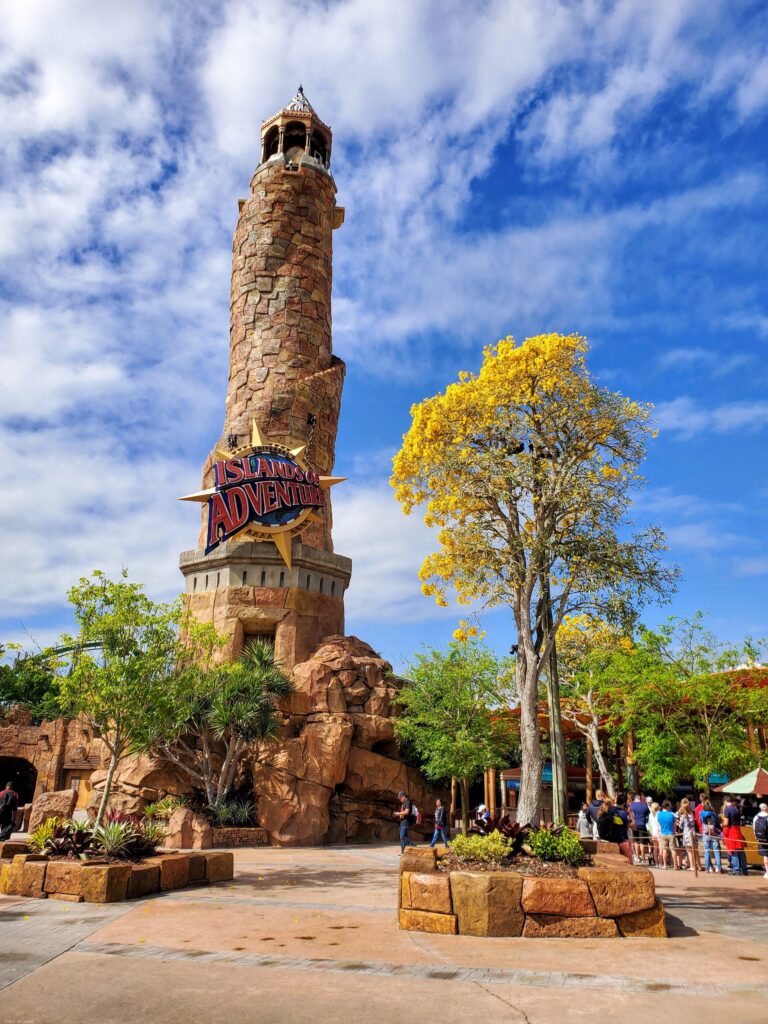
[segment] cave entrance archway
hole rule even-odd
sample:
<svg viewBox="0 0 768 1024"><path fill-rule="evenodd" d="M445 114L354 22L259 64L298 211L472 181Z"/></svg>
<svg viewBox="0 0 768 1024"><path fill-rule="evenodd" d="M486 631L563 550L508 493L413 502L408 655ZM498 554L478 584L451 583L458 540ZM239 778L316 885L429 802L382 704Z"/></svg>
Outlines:
<svg viewBox="0 0 768 1024"><path fill-rule="evenodd" d="M19 804L23 805L31 802L33 798L37 779L37 770L32 763L23 758L2 756L0 760L0 789L4 788L7 782L11 782L19 797Z"/></svg>

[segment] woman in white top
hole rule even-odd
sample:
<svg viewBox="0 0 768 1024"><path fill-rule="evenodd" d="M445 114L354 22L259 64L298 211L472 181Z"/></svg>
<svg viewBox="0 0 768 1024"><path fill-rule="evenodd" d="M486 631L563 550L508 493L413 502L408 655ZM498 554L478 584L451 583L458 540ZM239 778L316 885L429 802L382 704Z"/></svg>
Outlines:
<svg viewBox="0 0 768 1024"><path fill-rule="evenodd" d="M647 828L650 838L654 865L658 866L661 862L658 839L660 831L660 827L657 820L657 816L660 808L659 802L653 802L650 807Z"/></svg>

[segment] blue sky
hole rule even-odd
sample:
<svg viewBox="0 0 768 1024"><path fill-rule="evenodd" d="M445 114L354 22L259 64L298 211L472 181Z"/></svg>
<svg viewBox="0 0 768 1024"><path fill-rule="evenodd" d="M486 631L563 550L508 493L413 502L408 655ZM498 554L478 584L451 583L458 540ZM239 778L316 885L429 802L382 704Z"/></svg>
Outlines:
<svg viewBox="0 0 768 1024"><path fill-rule="evenodd" d="M387 485L389 461L409 423L409 406L480 362L483 346L507 335L578 331L591 339L591 367L605 384L654 405L659 430L633 514L636 524L661 524L685 576L671 607L648 610L647 620L705 609L712 628L728 639L768 634L765 441L768 424L767 194L768 10L763 3L674 0L576 3L551 0L282 2L178 3L29 0L1 5L0 40L0 464L7 531L0 573L0 638L49 640L68 625L65 590L83 572L125 566L159 599L179 592L178 552L195 544L196 510L174 500L195 487L205 455L220 431L227 374L230 253L237 206L257 160L260 122L287 102L299 82L334 134L333 169L348 219L334 237L334 348L348 365L336 468L351 480L334 491L336 549L355 559L346 625L400 666L421 643L444 643L460 618L457 608L442 612L421 596L415 572L434 541L421 522L401 516ZM490 641L502 651L515 639L506 612L485 616Z"/></svg>

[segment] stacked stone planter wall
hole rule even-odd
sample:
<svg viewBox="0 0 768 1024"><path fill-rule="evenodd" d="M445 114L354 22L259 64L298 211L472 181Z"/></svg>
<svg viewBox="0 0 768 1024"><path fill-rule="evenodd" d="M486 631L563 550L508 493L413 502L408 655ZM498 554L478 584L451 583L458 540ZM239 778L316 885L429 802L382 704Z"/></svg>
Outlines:
<svg viewBox="0 0 768 1024"><path fill-rule="evenodd" d="M270 844L269 833L264 829L256 827L225 827L219 828L213 827L211 837L211 846L216 847L233 848L262 846Z"/></svg>
<svg viewBox="0 0 768 1024"><path fill-rule="evenodd" d="M399 897L399 924L401 929L435 933L483 936L520 936L528 938L580 938L634 936L666 937L665 909L656 896L653 877L649 869L632 867L619 853L594 854L592 866L579 868L578 877L564 878L526 876L512 871L440 871L435 849L408 850L401 858Z"/></svg>
<svg viewBox="0 0 768 1024"><path fill-rule="evenodd" d="M5 843L0 850L0 893L39 899L49 898L79 902L105 903L145 897L157 893L198 885L231 880L233 876L233 853L224 851L205 851L188 853L162 852L139 863L102 863L60 859L52 860L42 855L18 852L13 848L19 845Z"/></svg>

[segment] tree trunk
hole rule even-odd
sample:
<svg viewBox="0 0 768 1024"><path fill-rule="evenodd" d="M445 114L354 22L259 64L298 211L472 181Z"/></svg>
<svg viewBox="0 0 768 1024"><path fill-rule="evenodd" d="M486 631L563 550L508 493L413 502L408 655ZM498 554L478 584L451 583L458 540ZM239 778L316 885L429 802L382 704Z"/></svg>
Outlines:
<svg viewBox="0 0 768 1024"><path fill-rule="evenodd" d="M96 824L101 825L106 811L111 790L114 773L120 757L117 746L114 746L111 755L110 761L105 780L104 789L96 818Z"/></svg>
<svg viewBox="0 0 768 1024"><path fill-rule="evenodd" d="M549 576L548 572L541 577L541 591L543 603L544 633L546 639L551 639L551 648L547 663L547 694L549 725L549 734L552 764L552 804L553 822L565 824L567 815L567 768L561 706L559 677L557 663L556 644L553 634L553 624Z"/></svg>
<svg viewBox="0 0 768 1024"><path fill-rule="evenodd" d="M525 670L529 660L525 657L517 659L517 689L520 701L521 777L521 781L517 812L517 821L522 824L539 825L540 816L542 760L538 718L538 692L535 668L535 654L533 654L531 669Z"/></svg>
<svg viewBox="0 0 768 1024"><path fill-rule="evenodd" d="M604 787L612 801L616 799L616 789L613 777L608 768L599 740L597 725L593 721L589 726L592 742L595 757Z"/></svg>
<svg viewBox="0 0 768 1024"><path fill-rule="evenodd" d="M456 777L451 777L451 792L449 818L449 827L454 829L455 825L456 808L457 796L457 781Z"/></svg>
<svg viewBox="0 0 768 1024"><path fill-rule="evenodd" d="M469 786L467 778L463 778L460 782L461 792L462 818L462 834L467 835L469 824Z"/></svg>
<svg viewBox="0 0 768 1024"><path fill-rule="evenodd" d="M585 738L586 742L585 744L586 748L585 756L586 768L586 803L591 802L593 795L593 746L591 738L588 734Z"/></svg>

